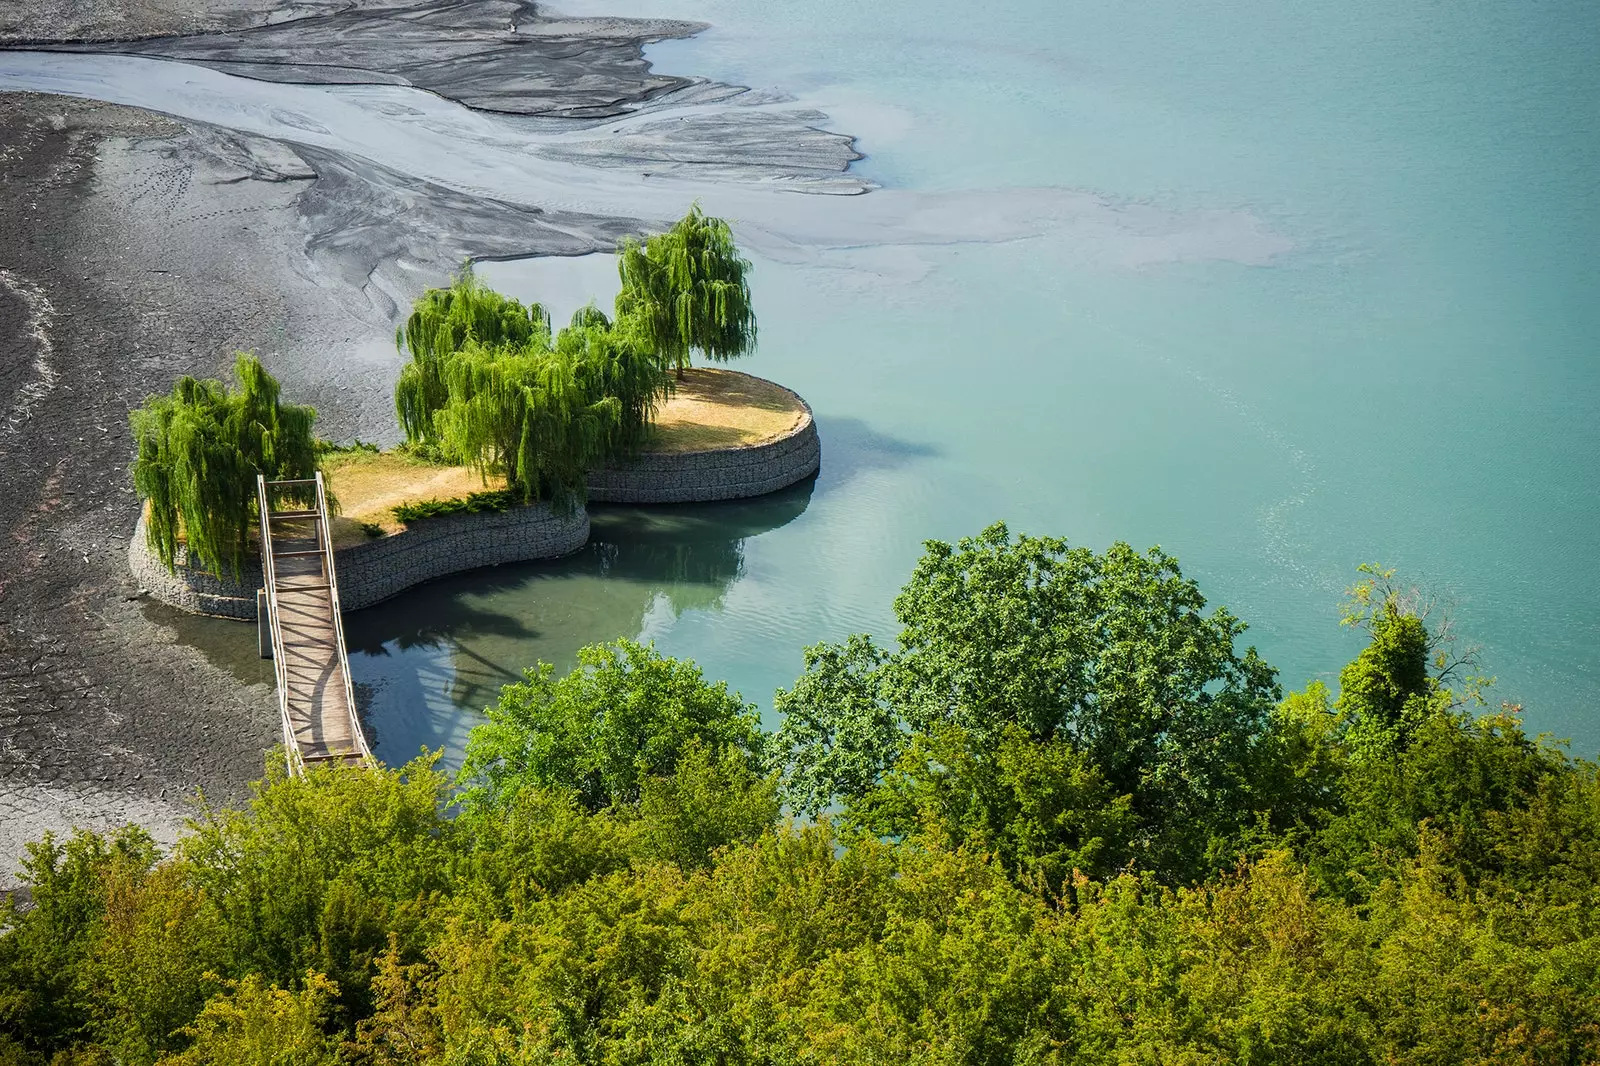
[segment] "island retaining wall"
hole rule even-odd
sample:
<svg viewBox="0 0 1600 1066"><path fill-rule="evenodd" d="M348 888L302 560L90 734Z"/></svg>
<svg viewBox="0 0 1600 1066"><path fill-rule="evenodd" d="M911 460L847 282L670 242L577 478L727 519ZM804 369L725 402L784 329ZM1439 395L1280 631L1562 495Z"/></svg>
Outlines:
<svg viewBox="0 0 1600 1066"><path fill-rule="evenodd" d="M566 516L539 504L498 513L456 514L424 519L392 535L335 550L341 608L347 611L369 606L429 580L478 567L564 556L580 549L589 537L589 517L581 508ZM143 588L152 598L189 612L251 620L256 619L256 590L263 585L259 557L248 556L237 579L219 578L190 563L186 550L180 545L175 573L169 571L149 548L145 520L141 517L129 547L130 567Z"/></svg>
<svg viewBox="0 0 1600 1066"><path fill-rule="evenodd" d="M820 466L820 440L808 405L800 422L787 434L775 440L750 446L675 453L648 453L635 460L591 473L588 483L588 497L591 502L648 504L705 502L756 497L788 487L816 473Z"/></svg>

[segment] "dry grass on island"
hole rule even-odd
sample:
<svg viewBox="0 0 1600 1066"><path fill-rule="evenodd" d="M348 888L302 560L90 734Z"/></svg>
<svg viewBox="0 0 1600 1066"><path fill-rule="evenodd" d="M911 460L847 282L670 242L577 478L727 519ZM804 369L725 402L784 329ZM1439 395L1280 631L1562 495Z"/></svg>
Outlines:
<svg viewBox="0 0 1600 1066"><path fill-rule="evenodd" d="M690 368L676 385L673 396L659 408L647 452L672 453L755 446L783 437L802 423L806 409L793 393L769 381L739 372L709 368ZM336 548L367 541L379 530L389 535L405 528L393 513L396 506L465 498L474 493L505 489L505 479L493 475L486 479L473 467L435 465L400 451L355 450L328 455L321 463L340 510L331 525Z"/></svg>
<svg viewBox="0 0 1600 1066"><path fill-rule="evenodd" d="M794 430L805 417L804 407L793 393L769 381L739 372L710 368L690 368L676 384L673 396L658 410L654 431L647 451L667 453L754 446L775 440Z"/></svg>

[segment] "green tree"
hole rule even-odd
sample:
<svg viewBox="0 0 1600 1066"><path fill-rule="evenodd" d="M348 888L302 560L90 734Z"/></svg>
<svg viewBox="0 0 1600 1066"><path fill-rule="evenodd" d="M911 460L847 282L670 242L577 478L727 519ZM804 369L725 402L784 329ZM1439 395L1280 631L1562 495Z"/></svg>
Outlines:
<svg viewBox="0 0 1600 1066"><path fill-rule="evenodd" d="M109 836L76 830L64 843L50 834L28 845L20 876L30 905L20 909L17 896L7 894L0 902L0 1032L16 1034L31 1051L47 1054L66 1049L67 1039L86 1028L90 1019L82 993L82 976L100 941L109 891L107 882L118 872L141 874L153 868L160 854L147 833L131 826Z"/></svg>
<svg viewBox="0 0 1600 1066"><path fill-rule="evenodd" d="M194 1042L181 1054L162 1060L166 1066L334 1066L340 1061L337 1042L324 1033L324 1023L337 988L326 977L313 971L306 974L299 992L267 985L258 975L247 976L212 998L185 1032Z"/></svg>
<svg viewBox="0 0 1600 1066"><path fill-rule="evenodd" d="M313 408L280 402L278 384L254 356L240 353L235 359L236 392L219 381L181 377L169 396L152 396L129 416L138 454L131 469L134 487L149 506L148 534L150 546L171 570L181 535L192 557L213 573L239 573L253 523L258 473L272 480L312 478L317 466Z"/></svg>
<svg viewBox="0 0 1600 1066"><path fill-rule="evenodd" d="M499 474L526 499L549 499L563 506L582 500L588 472L611 454L621 421L621 401L600 392L601 376L584 363L583 353L486 348L472 340L443 362L449 398L433 419L444 449L489 473Z"/></svg>
<svg viewBox="0 0 1600 1066"><path fill-rule="evenodd" d="M99 1045L112 1051L119 1062L149 1066L162 1054L179 1050L186 1042L178 1031L195 1017L214 986L206 977L225 960L221 933L190 878L190 869L182 862L169 862L151 869L120 863L108 868L103 879L107 899L95 946L78 973L77 984L90 1017L89 1027Z"/></svg>
<svg viewBox="0 0 1600 1066"><path fill-rule="evenodd" d="M270 984L289 987L308 970L342 978L333 1007L341 1023L368 1012L373 959L385 950L392 931L410 948L419 934L418 902L448 889L450 881L449 821L444 815L449 782L433 766L434 757L421 757L396 772L314 770L301 777L287 777L280 765L273 766L244 811L203 806L180 849L194 885L203 894L206 916L225 932L225 971L232 975L262 974Z"/></svg>
<svg viewBox="0 0 1600 1066"><path fill-rule="evenodd" d="M411 314L396 331L396 344L401 353L411 355L397 382L395 396L397 413L407 440L413 444L440 442L433 416L448 402L444 362L472 342L488 350L501 348L547 350L552 340L548 313L537 303L527 306L490 288L477 279L469 262L447 288L428 289L416 300Z"/></svg>
<svg viewBox="0 0 1600 1066"><path fill-rule="evenodd" d="M645 240L629 239L619 249L618 264L621 289L616 300L617 319L637 322L660 360L675 367L680 379L693 351L720 363L749 353L755 346L758 332L747 279L752 265L739 254L726 221L705 215L697 203L668 231Z"/></svg>
<svg viewBox="0 0 1600 1066"><path fill-rule="evenodd" d="M894 606L902 631L897 649L886 653L864 637L807 651L807 674L775 701L785 717L775 745L787 768L787 796L797 809L815 811L834 801L859 805L914 740L954 726L971 758L991 762L1009 726L1036 743L1059 742L1080 755L1107 797L1130 797L1128 808L1102 824L1138 825L1136 835L1110 849L1136 846L1139 865L1189 877L1202 869L1208 853L1255 817L1254 765L1279 694L1273 671L1252 649L1234 650L1244 625L1223 608L1206 614L1204 597L1159 548L1142 555L1119 543L1101 555L1054 538L1011 537L1003 523L955 546L932 541ZM1000 811L971 812L972 820L994 822ZM969 824L947 828L952 837L966 836ZM1060 843L1070 852L1091 841ZM882 832L895 829L874 818Z"/></svg>
<svg viewBox="0 0 1600 1066"><path fill-rule="evenodd" d="M686 750L696 741L717 757L730 748L740 753L752 768L759 770L763 739L754 709L728 690L725 683L709 684L694 664L662 657L653 647L622 640L610 645L591 645L578 652L579 667L559 679L549 663L527 671L522 682L504 687L498 706L487 708L488 722L473 729L461 777L478 801L510 802L522 788L571 788L588 811L638 802L646 778L671 775Z"/></svg>

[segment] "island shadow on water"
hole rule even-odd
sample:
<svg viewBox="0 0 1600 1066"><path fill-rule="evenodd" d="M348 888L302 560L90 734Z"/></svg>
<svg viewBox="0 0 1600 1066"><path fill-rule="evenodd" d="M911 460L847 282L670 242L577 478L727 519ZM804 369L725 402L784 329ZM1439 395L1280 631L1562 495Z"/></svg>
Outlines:
<svg viewBox="0 0 1600 1066"><path fill-rule="evenodd" d="M443 765L459 766L469 730L481 721L481 710L497 700L501 686L521 680L523 670L545 660L562 672L574 666L581 646L639 635L653 616L716 608L744 570L744 540L787 525L807 510L816 480L812 478L766 497L722 503L646 507L591 505L591 538L581 551L561 559L484 568L436 580L344 618L351 673L368 738L380 759L393 766L409 761L423 748L444 748Z"/></svg>

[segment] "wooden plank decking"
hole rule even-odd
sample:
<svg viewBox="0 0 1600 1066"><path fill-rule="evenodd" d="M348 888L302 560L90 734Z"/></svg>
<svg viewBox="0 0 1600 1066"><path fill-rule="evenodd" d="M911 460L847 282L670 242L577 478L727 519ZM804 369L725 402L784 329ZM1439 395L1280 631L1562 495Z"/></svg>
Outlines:
<svg viewBox="0 0 1600 1066"><path fill-rule="evenodd" d="M297 772L309 764L368 762L372 757L360 727L348 670L324 494L318 475L314 508L271 512L268 490L276 484L258 479L258 504L262 512L262 557L280 707L291 766Z"/></svg>

